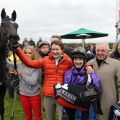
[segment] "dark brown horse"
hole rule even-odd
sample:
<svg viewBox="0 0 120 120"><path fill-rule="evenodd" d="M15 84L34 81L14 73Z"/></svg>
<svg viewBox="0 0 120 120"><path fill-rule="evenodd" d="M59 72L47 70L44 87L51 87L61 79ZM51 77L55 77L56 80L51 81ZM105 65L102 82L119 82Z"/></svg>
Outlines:
<svg viewBox="0 0 120 120"><path fill-rule="evenodd" d="M6 59L8 44L9 42L9 44L15 40L19 40L19 37L17 33L18 24L16 22L15 24L16 16L16 11L14 10L12 14L11 19L10 17L6 15L5 9L2 9L1 14L1 19L0 34L0 110L1 120L4 120L4 98L6 90L6 81L5 83L6 79Z"/></svg>

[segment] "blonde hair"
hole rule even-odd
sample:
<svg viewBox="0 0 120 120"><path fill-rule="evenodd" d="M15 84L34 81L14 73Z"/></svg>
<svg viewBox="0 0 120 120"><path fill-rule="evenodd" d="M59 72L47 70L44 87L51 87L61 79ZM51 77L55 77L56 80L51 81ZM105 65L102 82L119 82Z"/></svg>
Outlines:
<svg viewBox="0 0 120 120"><path fill-rule="evenodd" d="M33 60L36 60L41 58L39 54L37 52L33 46L25 46L23 49L24 53L26 50L26 49L30 49L33 54Z"/></svg>

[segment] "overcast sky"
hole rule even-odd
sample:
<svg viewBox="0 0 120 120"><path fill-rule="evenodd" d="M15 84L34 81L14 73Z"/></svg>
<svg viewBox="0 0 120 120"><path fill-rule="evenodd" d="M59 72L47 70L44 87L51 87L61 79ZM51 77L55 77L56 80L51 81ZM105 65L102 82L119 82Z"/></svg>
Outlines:
<svg viewBox="0 0 120 120"><path fill-rule="evenodd" d="M85 28L102 32L108 33L110 35L107 37L99 38L92 40L90 39L85 41L102 41L111 42L109 41L115 42L116 40L116 31L115 27L116 21L116 11L117 13L116 6L116 0L0 0L0 9L5 8L7 14L8 14L10 17L13 10L16 10L17 14L17 18L16 22L20 25L18 31L22 42L22 39L27 36L32 38L37 41L39 37L42 37L44 41L45 40L49 41L50 36L54 34L62 35L63 34L76 30L80 28Z"/></svg>

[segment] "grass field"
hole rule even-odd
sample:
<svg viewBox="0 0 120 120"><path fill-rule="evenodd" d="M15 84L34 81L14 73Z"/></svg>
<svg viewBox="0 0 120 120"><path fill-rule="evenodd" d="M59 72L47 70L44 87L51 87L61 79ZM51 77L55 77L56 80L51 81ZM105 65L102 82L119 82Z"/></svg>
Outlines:
<svg viewBox="0 0 120 120"><path fill-rule="evenodd" d="M4 99L5 105L5 115L4 116L5 120L10 120L10 119L12 112L13 102L14 100L13 99L8 97L8 92L6 92L5 101ZM22 109L21 104L19 100L19 96L17 94L15 107L14 114L14 120L24 120L24 115ZM47 120L46 119L44 111L42 114L43 118L43 120ZM58 114L57 117L58 119ZM56 120L58 120L57 118Z"/></svg>
<svg viewBox="0 0 120 120"><path fill-rule="evenodd" d="M15 101L11 98L9 98L7 94L6 94L4 102L5 102L5 115L4 116L5 120L10 120L10 118L12 113L13 101ZM24 116L23 113L19 99L18 95L17 97L15 107L14 116L14 120L24 120Z"/></svg>
<svg viewBox="0 0 120 120"><path fill-rule="evenodd" d="M12 111L14 99L8 97L8 92L6 92L5 101L4 99L5 105L5 112L4 119L6 120L10 120L12 113ZM15 104L14 115L14 120L24 120L24 115L22 109L21 104L19 100L19 96L17 95ZM43 114L42 112L43 120L47 120L46 119L44 111Z"/></svg>

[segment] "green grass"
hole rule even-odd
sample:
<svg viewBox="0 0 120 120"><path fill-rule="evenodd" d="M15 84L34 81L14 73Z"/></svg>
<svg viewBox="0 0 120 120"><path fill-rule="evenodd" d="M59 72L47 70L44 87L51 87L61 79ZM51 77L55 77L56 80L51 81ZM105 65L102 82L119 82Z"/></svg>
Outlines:
<svg viewBox="0 0 120 120"><path fill-rule="evenodd" d="M14 99L8 97L8 95L6 92L5 101L4 99L5 107L5 115L4 116L5 120L10 120L11 114L12 116L12 111ZM21 103L20 103L18 95L17 96L15 105L14 116L14 120L24 120L24 115L22 110Z"/></svg>
<svg viewBox="0 0 120 120"><path fill-rule="evenodd" d="M8 97L8 92L6 92L5 101L4 99L5 105L5 115L4 116L5 120L10 120L10 119L12 112L13 102L14 100L13 99ZM24 115L21 104L19 100L19 96L17 94L16 100L14 114L14 120L24 120ZM43 119L44 120L46 120L46 117L44 112L42 113ZM57 113L57 117L58 119L58 115Z"/></svg>
<svg viewBox="0 0 120 120"><path fill-rule="evenodd" d="M4 119L6 120L10 120L12 113L13 104L14 100L13 98L9 98L8 96L8 92L7 90L6 95L4 100L5 106L5 110ZM17 95L16 98L15 106L14 113L14 120L24 120L24 115L21 104L19 99L19 95ZM42 114L43 118L43 120L47 120L46 119L44 111Z"/></svg>

